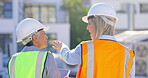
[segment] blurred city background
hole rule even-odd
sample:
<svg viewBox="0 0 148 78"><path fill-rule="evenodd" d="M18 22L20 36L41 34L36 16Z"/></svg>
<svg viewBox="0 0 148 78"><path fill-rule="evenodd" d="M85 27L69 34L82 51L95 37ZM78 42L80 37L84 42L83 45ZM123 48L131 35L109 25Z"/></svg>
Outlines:
<svg viewBox="0 0 148 78"><path fill-rule="evenodd" d="M45 50L49 50L53 52L54 52L54 56L57 64L59 68L62 72L70 70L71 71L70 76L71 78L75 78L75 75L77 71L77 69L79 65L68 65L60 59L60 55L58 54L59 52L51 48L51 41L56 39L61 41L68 45L71 49L75 47L82 41L90 40L89 33L85 30L87 25L86 23L82 22L81 18L85 15L87 15L87 13L91 5L95 3L102 2L104 2L112 4L115 9L117 13L118 21L116 24L116 37L118 41L131 48L135 51L136 55L136 78L148 78L148 0L0 0L0 54L0 78L8 78L7 65L10 58L14 53L19 52L20 52L24 45L18 44L16 42L15 29L17 25L22 19L27 18L33 18L40 21L42 23L46 26L51 28L46 33L49 38L47 48L45 48Z"/></svg>

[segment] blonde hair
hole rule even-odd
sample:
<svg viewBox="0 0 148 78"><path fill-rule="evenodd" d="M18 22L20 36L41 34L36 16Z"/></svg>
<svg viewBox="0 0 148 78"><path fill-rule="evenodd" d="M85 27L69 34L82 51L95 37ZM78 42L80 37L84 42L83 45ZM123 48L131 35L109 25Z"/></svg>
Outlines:
<svg viewBox="0 0 148 78"><path fill-rule="evenodd" d="M113 36L115 34L115 30L114 26L112 26L106 23L100 16L96 15L95 14L94 18L91 18L93 23L95 27L94 31L95 29L95 36L94 34L95 38L96 39L100 38L101 35L109 35ZM113 18L106 17L107 19L113 22L115 22L115 19Z"/></svg>

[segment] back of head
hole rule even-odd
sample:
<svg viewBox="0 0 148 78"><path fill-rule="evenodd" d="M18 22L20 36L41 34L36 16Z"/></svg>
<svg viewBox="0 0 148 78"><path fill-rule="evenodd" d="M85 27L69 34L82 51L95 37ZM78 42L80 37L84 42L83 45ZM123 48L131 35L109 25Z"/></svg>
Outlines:
<svg viewBox="0 0 148 78"><path fill-rule="evenodd" d="M95 4L90 8L88 13L87 16L82 17L82 20L87 23L88 23L88 19L92 19L92 21L95 26L95 38L98 38L102 35L114 35L115 31L114 26L115 26L115 22L118 20L116 16L116 13L113 7L112 6L112 5L105 3L97 3Z"/></svg>
<svg viewBox="0 0 148 78"><path fill-rule="evenodd" d="M97 16L93 16L95 17L90 19L93 19L91 20L93 23L95 27L95 39L101 38L99 37L102 35L109 35L113 36L115 33L115 27L105 22L101 17L96 15ZM116 20L112 19L106 18L109 20L113 22Z"/></svg>
<svg viewBox="0 0 148 78"><path fill-rule="evenodd" d="M26 44L32 40L32 35L36 33L38 30L43 29L44 31L48 29L48 28L43 26L40 22L34 19L30 18L25 18L27 19L22 20L17 26L16 30L17 42L21 42L25 45Z"/></svg>

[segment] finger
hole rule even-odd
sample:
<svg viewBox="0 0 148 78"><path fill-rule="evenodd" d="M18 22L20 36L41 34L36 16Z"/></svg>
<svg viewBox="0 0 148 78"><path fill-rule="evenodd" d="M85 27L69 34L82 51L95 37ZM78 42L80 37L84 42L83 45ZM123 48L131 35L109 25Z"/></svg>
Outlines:
<svg viewBox="0 0 148 78"><path fill-rule="evenodd" d="M53 39L52 44L55 44L57 42L54 40Z"/></svg>
<svg viewBox="0 0 148 78"><path fill-rule="evenodd" d="M53 46L51 47L57 50L59 50L61 49L55 46Z"/></svg>
<svg viewBox="0 0 148 78"><path fill-rule="evenodd" d="M58 41L57 40L54 44L56 45L60 45L61 43Z"/></svg>
<svg viewBox="0 0 148 78"><path fill-rule="evenodd" d="M52 48L56 49L55 45L54 47L53 45Z"/></svg>
<svg viewBox="0 0 148 78"><path fill-rule="evenodd" d="M52 44L56 46L59 44L55 41L53 41Z"/></svg>

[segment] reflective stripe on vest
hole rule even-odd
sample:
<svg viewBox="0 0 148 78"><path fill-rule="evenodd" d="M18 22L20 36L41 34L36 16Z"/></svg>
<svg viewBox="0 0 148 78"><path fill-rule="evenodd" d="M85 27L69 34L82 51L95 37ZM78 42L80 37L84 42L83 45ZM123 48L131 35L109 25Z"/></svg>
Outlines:
<svg viewBox="0 0 148 78"><path fill-rule="evenodd" d="M10 63L10 66L9 65L10 69L10 78L15 78L15 72L14 74L15 69L14 69L16 57L14 56ZM11 65L13 67L10 67Z"/></svg>
<svg viewBox="0 0 148 78"><path fill-rule="evenodd" d="M81 64L76 78L97 78L95 77L104 78L116 77L121 78L128 78L132 65L134 55L133 51L125 47L119 43L117 42L106 40L94 40L96 41L83 42L82 45L82 66ZM105 47L109 45L113 45L111 44L115 44L112 48L112 46L108 48L102 48ZM113 49L111 49L116 47L120 48L119 49L115 49L115 51L113 51L113 54L112 51ZM109 69L107 68L100 68L100 66L103 67L101 66L105 67L109 67ZM111 54L104 50L109 50L109 52L114 55L112 55ZM113 60L112 60L109 58L113 58ZM100 55L97 55L95 54L99 54ZM100 60L104 60L105 61L102 61ZM101 58L101 59L99 59L97 58ZM107 57L106 55L107 52ZM115 64L116 66L113 65ZM115 70L116 72L113 71ZM100 73L97 72L102 72ZM109 75L106 74L108 73ZM104 53L105 51L105 55ZM119 53L119 57L118 55ZM117 53L116 51L117 50ZM99 53L98 52L99 50ZM112 63L109 63L110 62ZM107 65L108 64L110 65ZM103 59L102 58L103 57Z"/></svg>
<svg viewBox="0 0 148 78"><path fill-rule="evenodd" d="M42 71L41 73L42 69L42 66L39 65L43 63L43 58L45 53L48 53L46 52L39 52L36 63L36 77L34 78L42 78Z"/></svg>
<svg viewBox="0 0 148 78"><path fill-rule="evenodd" d="M42 73L44 68L44 64L47 54L47 52L40 51L42 52L36 51L32 51L30 52L21 52L14 55L12 57L9 62L9 72L10 78L21 78L19 77L23 78L27 78L26 77L22 77L26 75L27 76L30 78L42 78ZM24 63L26 61L28 63L29 63L28 60L29 62L30 60L30 64L26 64ZM25 68L29 69L28 72L25 72L26 71L27 71ZM21 77L21 73L23 73L23 74ZM30 73L29 72L32 72L32 74ZM21 65L22 63L23 63L23 65ZM20 70L23 69L25 70ZM23 71L24 71L24 72L20 72ZM23 62L21 61L25 61ZM24 68L23 66L24 65ZM30 65L30 68L29 66Z"/></svg>
<svg viewBox="0 0 148 78"><path fill-rule="evenodd" d="M87 64L88 62L87 73L87 78L93 78L93 73L94 69L93 71L94 67L94 46L93 42L88 42L88 60Z"/></svg>
<svg viewBox="0 0 148 78"><path fill-rule="evenodd" d="M123 78L126 78L126 69L128 65L129 60L128 62L130 56L130 52L128 48L125 47L125 58L124 63L125 67L124 65L124 71Z"/></svg>

